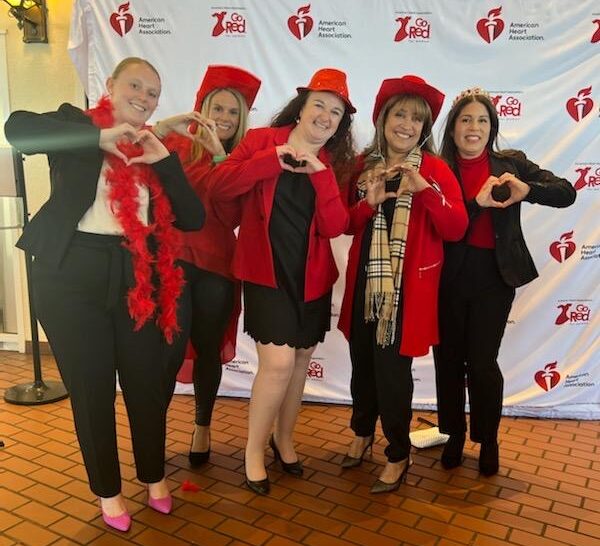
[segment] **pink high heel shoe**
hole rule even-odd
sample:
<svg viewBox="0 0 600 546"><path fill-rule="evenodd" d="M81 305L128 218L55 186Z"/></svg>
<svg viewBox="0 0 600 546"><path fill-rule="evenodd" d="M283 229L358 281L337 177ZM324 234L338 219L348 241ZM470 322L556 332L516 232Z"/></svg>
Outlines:
<svg viewBox="0 0 600 546"><path fill-rule="evenodd" d="M100 506L103 520L107 526L122 532L126 532L130 529L131 523L131 518L130 514L126 510L118 516L110 516L104 512L104 511L100 502Z"/></svg>
<svg viewBox="0 0 600 546"><path fill-rule="evenodd" d="M165 514L170 514L172 507L172 497L170 494L165 497L159 498L154 498L148 495L148 506L160 513Z"/></svg>

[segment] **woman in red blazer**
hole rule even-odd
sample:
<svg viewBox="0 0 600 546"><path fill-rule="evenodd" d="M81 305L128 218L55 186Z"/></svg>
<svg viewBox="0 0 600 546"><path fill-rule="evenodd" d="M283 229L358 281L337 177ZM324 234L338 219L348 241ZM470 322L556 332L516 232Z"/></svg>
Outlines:
<svg viewBox="0 0 600 546"><path fill-rule="evenodd" d="M444 95L416 75L383 81L376 98L373 116L376 136L362 155L360 173L349 187L346 195L350 213L348 233L354 236L349 255L345 292L338 326L349 340L352 365L351 393L353 400L351 427L356 435L342 464L344 468L359 466L367 449L373 445L376 421L380 416L384 434L389 443L384 451L389 461L370 492L378 493L397 490L409 467L411 406L413 387L411 368L413 357L427 354L429 347L438 342L437 317L437 293L443 257L443 240L459 240L465 231L467 218L457 180L445 163L432 154L431 128L441 108Z"/></svg>
<svg viewBox="0 0 600 546"><path fill-rule="evenodd" d="M231 275L231 265L236 239L233 231L239 222L239 200L234 200L217 207L208 205L207 192L209 174L235 147L246 133L248 115L261 84L260 80L252 74L238 67L223 65L209 65L197 93L193 112L161 120L154 127L154 132L162 137L167 148L178 153L189 181L197 194L206 204L206 220L202 231L183 233L183 243L179 256L186 276L186 286L179 301L180 324L189 327L179 337L173 352L170 393L174 386L174 378L184 359L188 336L195 353L193 376L195 400L195 426L188 458L192 466L201 465L208 460L210 452L210 424L214 405L222 374L222 363L231 360L235 355L235 344L240 307L240 288Z"/></svg>
<svg viewBox="0 0 600 546"><path fill-rule="evenodd" d="M341 234L347 229L348 215L340 195L338 181L352 165L351 115L355 110L348 97L345 73L328 68L316 71L307 87L298 88L298 94L275 118L271 127L251 130L229 157L211 174L210 195L212 202L221 202L243 197L243 209L238 241L233 262L233 275L244 282L245 329L256 341L259 362L249 407L248 440L245 453L246 483L256 493L267 494L270 488L264 462L264 447L274 424L274 430L269 443L285 472L299 476L304 472L294 449L292 436L300 405L309 361L317 343L323 339L330 326L331 289L338 275L329 240Z"/></svg>

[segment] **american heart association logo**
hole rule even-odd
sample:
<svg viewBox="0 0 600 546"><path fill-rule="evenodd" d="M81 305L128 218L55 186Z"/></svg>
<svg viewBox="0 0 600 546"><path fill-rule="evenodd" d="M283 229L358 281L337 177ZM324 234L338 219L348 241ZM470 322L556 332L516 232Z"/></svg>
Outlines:
<svg viewBox="0 0 600 546"><path fill-rule="evenodd" d="M546 365L543 370L536 371L534 378L536 382L543 390L548 391L555 387L559 382L561 377L559 372L555 369L557 366L557 362L553 362Z"/></svg>
<svg viewBox="0 0 600 546"><path fill-rule="evenodd" d="M566 104L566 109L568 113L575 121L579 122L592 111L594 103L590 96L592 90L592 86L579 90L576 96L569 99Z"/></svg>
<svg viewBox="0 0 600 546"><path fill-rule="evenodd" d="M310 8L310 4L299 8L296 13L296 15L289 17L287 24L290 31L299 41L304 38L311 32L314 23L312 18L309 14Z"/></svg>
<svg viewBox="0 0 600 546"><path fill-rule="evenodd" d="M483 18L478 21L476 25L477 31L483 40L490 43L499 37L504 29L504 21L500 18L502 7L500 6L489 11L487 18Z"/></svg>
<svg viewBox="0 0 600 546"><path fill-rule="evenodd" d="M122 37L131 30L133 26L134 20L133 16L128 12L130 4L131 3L127 2L119 6L117 12L113 12L110 18L110 23L115 32Z"/></svg>
<svg viewBox="0 0 600 546"><path fill-rule="evenodd" d="M550 255L558 262L561 263L567 260L576 250L576 244L572 239L574 231L570 231L561 235L559 240L552 243L549 248Z"/></svg>

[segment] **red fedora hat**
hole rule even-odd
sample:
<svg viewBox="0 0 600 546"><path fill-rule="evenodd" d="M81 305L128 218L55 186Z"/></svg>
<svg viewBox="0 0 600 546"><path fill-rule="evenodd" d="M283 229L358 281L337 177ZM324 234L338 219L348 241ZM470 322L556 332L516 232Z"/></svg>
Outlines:
<svg viewBox="0 0 600 546"><path fill-rule="evenodd" d="M373 123L376 123L381 110L388 100L393 96L405 94L412 94L422 97L430 107L432 114L432 121L435 122L441 110L445 95L441 92L429 84L423 79L414 75L406 75L401 78L397 78L385 79L382 83L376 97L373 113Z"/></svg>
<svg viewBox="0 0 600 546"><path fill-rule="evenodd" d="M349 113L355 113L356 111L349 98L346 74L340 70L332 68L322 68L314 73L309 83L306 87L298 87L296 91L312 91L331 92L335 94L344 101Z"/></svg>
<svg viewBox="0 0 600 546"><path fill-rule="evenodd" d="M205 98L211 91L221 88L232 88L238 90L245 99L249 110L250 110L255 99L261 84L261 80L249 72L236 66L226 65L209 65L206 71L200 87L197 92L194 110L199 111Z"/></svg>

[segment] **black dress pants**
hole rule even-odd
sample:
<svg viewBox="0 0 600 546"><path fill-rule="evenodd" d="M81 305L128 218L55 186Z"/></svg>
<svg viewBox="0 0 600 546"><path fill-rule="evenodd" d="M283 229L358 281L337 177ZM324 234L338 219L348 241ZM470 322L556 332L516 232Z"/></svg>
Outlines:
<svg viewBox="0 0 600 546"><path fill-rule="evenodd" d="M99 496L110 497L120 493L121 487L114 408L117 372L128 414L138 480L147 483L159 482L164 476L164 462L167 398L165 390L166 342L152 319L138 331L134 331L134 323L128 312L126 298L131 270L130 254L121 245L121 237L77 232L59 269L36 259L33 265L33 295L39 319L46 333L57 362L60 373L70 395L76 430L92 491Z"/></svg>
<svg viewBox="0 0 600 546"><path fill-rule="evenodd" d="M186 327L189 334L189 339L196 353L193 370L193 380L195 399L195 424L205 426L210 425L213 410L222 374L221 349L222 341L230 320L234 305L235 286L234 282L218 274L199 268L188 262L179 262L185 273L186 284L179 300L179 323L185 328L181 335L177 338L171 359L169 375L171 380L170 393L174 390L175 377L185 357L188 336L185 332Z"/></svg>
<svg viewBox="0 0 600 546"><path fill-rule="evenodd" d="M439 427L441 432L454 435L464 434L466 430L465 403L465 376L469 395L470 413L470 436L472 441L479 443L496 440L501 415L503 395L503 377L497 361L498 353L516 290L505 283L499 273L494 250L468 246L461 270L451 281L443 281L440 287L439 310L440 343L434 350Z"/></svg>
<svg viewBox="0 0 600 546"><path fill-rule="evenodd" d="M402 311L402 300L398 314L398 332L393 344L383 348L376 343L377 322L365 322L364 315L365 287L365 274L359 274L354 301L350 342L350 354L352 366L352 372L350 388L353 401L351 423L351 427L357 436L366 437L374 433L377 420L380 416L383 432L389 444L384 450L389 462L399 462L409 456L411 444L409 436L412 413L413 380L412 375L412 357L399 354ZM360 273L365 268L359 268Z"/></svg>

